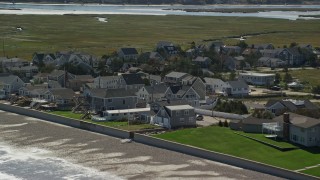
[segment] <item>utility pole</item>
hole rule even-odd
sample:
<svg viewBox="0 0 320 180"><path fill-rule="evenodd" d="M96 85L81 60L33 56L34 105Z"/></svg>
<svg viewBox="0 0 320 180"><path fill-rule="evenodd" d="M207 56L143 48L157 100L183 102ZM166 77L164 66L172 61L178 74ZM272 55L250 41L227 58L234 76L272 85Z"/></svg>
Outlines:
<svg viewBox="0 0 320 180"><path fill-rule="evenodd" d="M5 40L3 36L3 57L6 57L5 52Z"/></svg>

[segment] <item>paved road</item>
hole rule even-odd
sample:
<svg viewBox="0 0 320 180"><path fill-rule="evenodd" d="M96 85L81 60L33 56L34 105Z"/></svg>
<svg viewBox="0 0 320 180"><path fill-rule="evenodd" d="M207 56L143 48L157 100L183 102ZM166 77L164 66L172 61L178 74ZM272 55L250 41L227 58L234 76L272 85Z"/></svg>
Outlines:
<svg viewBox="0 0 320 180"><path fill-rule="evenodd" d="M27 148L40 148L52 152L58 158L62 158L68 161L87 167L93 168L99 172L107 172L125 179L266 179L271 180L280 178L219 163L187 155L145 145L133 142L131 143L121 143L120 139L73 128L43 121L37 119L1 111L0 112L0 142L5 143L9 143L13 146ZM47 177L42 171L35 171L33 176Z"/></svg>

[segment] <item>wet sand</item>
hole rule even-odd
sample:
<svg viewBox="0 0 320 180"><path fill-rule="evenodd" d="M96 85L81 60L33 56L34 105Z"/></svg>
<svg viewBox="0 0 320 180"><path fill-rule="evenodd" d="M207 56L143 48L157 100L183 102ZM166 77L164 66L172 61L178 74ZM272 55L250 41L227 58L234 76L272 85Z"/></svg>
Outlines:
<svg viewBox="0 0 320 180"><path fill-rule="evenodd" d="M125 179L266 179L271 180L280 178L224 164L187 155L133 142L129 143L121 143L121 139L116 138L73 128L53 123L43 121L33 118L1 111L0 112L0 141L19 148L40 148L51 152L55 157L60 158L72 163L97 170L99 172L107 172L118 177Z"/></svg>

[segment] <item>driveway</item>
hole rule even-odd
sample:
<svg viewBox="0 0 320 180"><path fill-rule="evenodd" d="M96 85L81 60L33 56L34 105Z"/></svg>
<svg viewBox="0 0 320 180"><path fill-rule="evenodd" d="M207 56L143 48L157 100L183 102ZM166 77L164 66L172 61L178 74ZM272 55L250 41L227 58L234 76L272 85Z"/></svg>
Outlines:
<svg viewBox="0 0 320 180"><path fill-rule="evenodd" d="M215 125L219 123L219 119L220 120L223 122L227 119L216 117L206 116L202 116L204 117L202 121L196 121L197 125L204 126L206 126ZM228 119L227 121L229 121Z"/></svg>

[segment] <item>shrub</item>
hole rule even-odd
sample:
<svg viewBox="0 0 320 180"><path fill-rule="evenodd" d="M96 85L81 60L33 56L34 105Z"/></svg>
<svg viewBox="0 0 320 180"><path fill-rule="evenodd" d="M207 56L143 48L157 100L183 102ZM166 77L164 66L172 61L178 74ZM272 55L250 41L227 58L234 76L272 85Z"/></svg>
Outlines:
<svg viewBox="0 0 320 180"><path fill-rule="evenodd" d="M227 120L225 120L223 124L224 127L229 127L229 124Z"/></svg>

